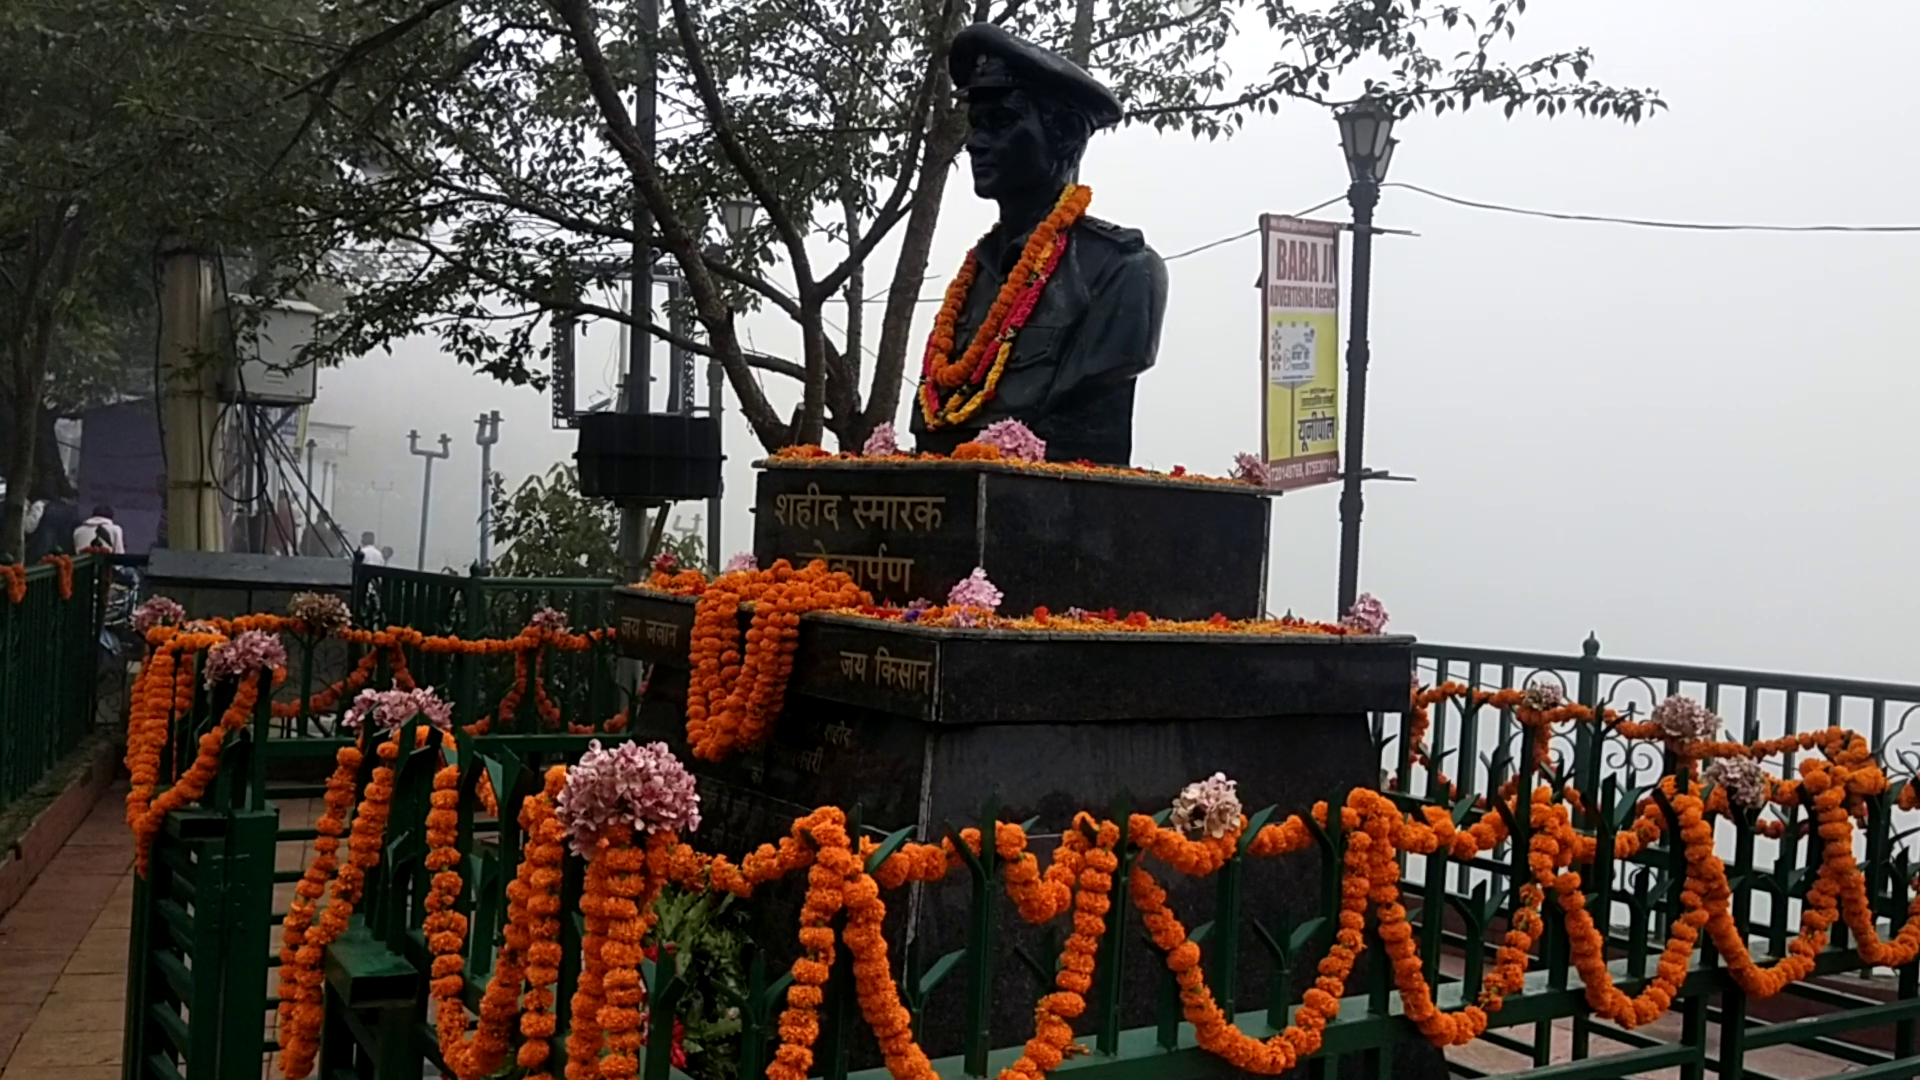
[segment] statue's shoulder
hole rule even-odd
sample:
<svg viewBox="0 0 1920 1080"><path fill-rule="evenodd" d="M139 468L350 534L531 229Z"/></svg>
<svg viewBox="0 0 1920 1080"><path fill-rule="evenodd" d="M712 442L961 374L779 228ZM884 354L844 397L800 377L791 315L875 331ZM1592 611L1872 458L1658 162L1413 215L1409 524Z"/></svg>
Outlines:
<svg viewBox="0 0 1920 1080"><path fill-rule="evenodd" d="M1107 221L1093 216L1083 216L1074 229L1075 239L1080 240L1114 263L1131 268L1158 268L1164 273L1164 261L1147 242L1141 230Z"/></svg>

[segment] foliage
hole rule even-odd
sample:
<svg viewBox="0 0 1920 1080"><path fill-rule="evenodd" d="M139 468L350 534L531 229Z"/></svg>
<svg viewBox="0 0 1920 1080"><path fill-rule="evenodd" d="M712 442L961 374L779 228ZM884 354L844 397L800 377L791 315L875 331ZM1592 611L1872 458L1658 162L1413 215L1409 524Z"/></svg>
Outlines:
<svg viewBox="0 0 1920 1080"><path fill-rule="evenodd" d="M319 275L334 244L330 220L313 213L337 175L338 146L352 131L307 124L305 102L289 99L311 54L322 5L278 0L202 0L193 4L144 0L11 0L0 8L0 398L6 439L0 473L35 478L43 409L71 410L114 393L151 385L153 265L168 237L187 237L202 250L265 254L269 268L239 285L256 294L277 295ZM27 484L10 485L0 551L16 551ZM368 99L358 87L337 87L336 100L363 108ZM327 6L328 21L348 33L355 13ZM141 341L149 360L130 371L122 359Z"/></svg>
<svg viewBox="0 0 1920 1080"><path fill-rule="evenodd" d="M1078 0L1074 3L847 0L594 0L375 0L390 31L327 61L327 77L386 87L378 109L359 114L328 101L326 111L349 114L378 144L382 168L343 184L336 213L356 221L360 242L384 257L362 262L346 309L332 324L337 350L359 353L431 325L451 354L511 382L540 382L550 350L542 316L635 321L611 297L636 245L655 250L685 278L691 335L652 321L648 332L721 361L746 418L767 448L818 440L824 428L849 447L898 412L914 315L948 177L966 133L944 67L948 42L969 19L989 19L1084 60L1122 96L1131 122L1212 139L1233 135L1251 118L1295 101L1325 106L1372 91L1404 113L1490 107L1638 119L1661 105L1654 93L1591 81L1587 49L1558 50L1519 60L1504 59L1526 0L1395 0L1300 7L1287 0ZM738 311L766 304L797 323L804 348L797 359L756 354L738 339ZM1239 78L1223 56L1242 28L1254 24L1286 43L1263 72ZM867 256L887 237L899 239L876 334L867 325ZM626 102L656 56L657 144L649 149L645 121ZM779 416L758 381L764 371L803 381L801 409ZM723 248L718 206L742 198L759 208L758 224ZM827 305L845 303L845 327L828 321Z"/></svg>
<svg viewBox="0 0 1920 1080"><path fill-rule="evenodd" d="M713 574L713 568L708 565L706 536L695 528L679 529L669 525L662 535L660 547L661 553L672 555L682 569L696 569L708 574Z"/></svg>
<svg viewBox="0 0 1920 1080"><path fill-rule="evenodd" d="M746 954L749 944L745 914L731 895L690 892L668 884L654 904L659 919L649 942L668 955L657 955L656 962L675 962L690 985L676 1015L685 1022L684 1046L688 1062L686 1072L696 1080L733 1080L737 1076L742 1023L739 1003L746 992Z"/></svg>
<svg viewBox="0 0 1920 1080"><path fill-rule="evenodd" d="M530 476L509 496L501 486L492 491L492 541L502 548L494 557L493 573L507 577L598 578L619 579L618 515L612 504L589 499L580 493L576 468L559 462L544 477Z"/></svg>
<svg viewBox="0 0 1920 1080"><path fill-rule="evenodd" d="M621 574L618 553L619 513L611 503L588 498L580 492L577 470L571 464L557 463L543 477L531 476L509 496L501 485L492 491L493 542L504 547L494 558L493 573L505 577L606 578L618 580ZM684 567L706 568L705 539L693 530L668 530L662 535L660 549L675 555Z"/></svg>

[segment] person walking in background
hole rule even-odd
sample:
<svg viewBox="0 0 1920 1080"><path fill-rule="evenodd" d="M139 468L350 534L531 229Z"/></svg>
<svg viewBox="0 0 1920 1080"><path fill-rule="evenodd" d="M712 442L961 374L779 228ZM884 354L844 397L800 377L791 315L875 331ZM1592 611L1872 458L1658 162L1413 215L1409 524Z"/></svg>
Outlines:
<svg viewBox="0 0 1920 1080"><path fill-rule="evenodd" d="M54 496L40 499L40 512L36 517L30 505L27 517L26 556L29 566L46 556L66 549L75 536L82 519L78 504L69 498Z"/></svg>
<svg viewBox="0 0 1920 1080"><path fill-rule="evenodd" d="M72 531L73 552L82 552L95 548L104 549L114 554L126 554L123 529L113 519L113 508L105 503L95 505L91 516L78 524Z"/></svg>
<svg viewBox="0 0 1920 1080"><path fill-rule="evenodd" d="M370 566L387 566L387 560L383 551L377 544L375 532L370 531L364 531L361 535L361 542L358 553L363 562Z"/></svg>

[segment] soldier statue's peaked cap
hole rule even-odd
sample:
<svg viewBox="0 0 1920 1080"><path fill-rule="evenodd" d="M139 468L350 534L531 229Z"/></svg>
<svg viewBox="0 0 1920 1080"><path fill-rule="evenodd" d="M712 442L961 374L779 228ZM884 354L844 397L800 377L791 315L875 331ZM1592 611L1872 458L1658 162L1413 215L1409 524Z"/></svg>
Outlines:
<svg viewBox="0 0 1920 1080"><path fill-rule="evenodd" d="M952 42L947 63L956 90L963 98L974 91L1019 89L1069 102L1086 114L1096 131L1117 124L1122 117L1122 107L1111 91L1078 65L1064 57L1014 36L995 23L977 22L961 30Z"/></svg>

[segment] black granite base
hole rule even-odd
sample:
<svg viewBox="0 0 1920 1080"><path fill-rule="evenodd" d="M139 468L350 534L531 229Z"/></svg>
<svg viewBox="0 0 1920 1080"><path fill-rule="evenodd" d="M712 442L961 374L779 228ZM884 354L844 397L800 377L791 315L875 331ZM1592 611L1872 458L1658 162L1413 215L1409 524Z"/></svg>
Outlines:
<svg viewBox="0 0 1920 1080"><path fill-rule="evenodd" d="M863 830L878 838L904 827L928 842L978 821L990 805L1001 820L1032 821L1033 851L1045 861L1077 811L1103 815L1164 810L1183 786L1221 771L1234 779L1250 812L1272 804L1284 816L1379 780L1368 712L1404 708L1412 669L1412 639L1106 633L1040 634L922 627L827 615L803 618L785 709L766 743L721 763L696 762L686 743L684 713L693 601L622 589L615 600L621 651L654 664L634 729L641 738L665 740L694 769L702 799L701 848L736 856L787 834L794 818L825 804L858 809ZM1034 1000L1047 989L1023 956L1050 971L1067 921L1035 929L998 892L991 1038L995 1046L1017 1045L1032 1034ZM896 972L910 980L965 943L970 900L967 874L958 871L939 884L888 894L887 934ZM1321 863L1316 852L1250 861L1243 880L1242 915L1278 933L1322 912ZM1153 1024L1165 971L1117 882L1113 899L1130 917L1116 932L1124 940L1122 1020L1131 1027ZM775 971L793 960L802 881L756 893L754 938L769 945ZM962 1050L965 977L956 970L929 997L920 1041L936 1057ZM1190 931L1214 917L1216 883L1188 880L1148 861ZM1276 969L1243 921L1237 1008L1262 1008ZM1436 1051L1419 1047L1396 1051L1396 1076L1440 1078L1446 1073ZM877 1064L877 1053L864 1033L856 1035L855 1064ZM1291 975L1293 1001L1313 976L1310 959Z"/></svg>
<svg viewBox="0 0 1920 1080"><path fill-rule="evenodd" d="M904 605L920 597L941 603L955 583L981 567L1006 596L1004 610L1025 612L1037 607L1137 610L1173 619L1252 618L1263 613L1269 514L1268 493L1252 486L1094 474L1053 474L994 464L770 463L759 477L753 550L762 567L784 558L798 566L819 558L848 573L880 602Z"/></svg>

